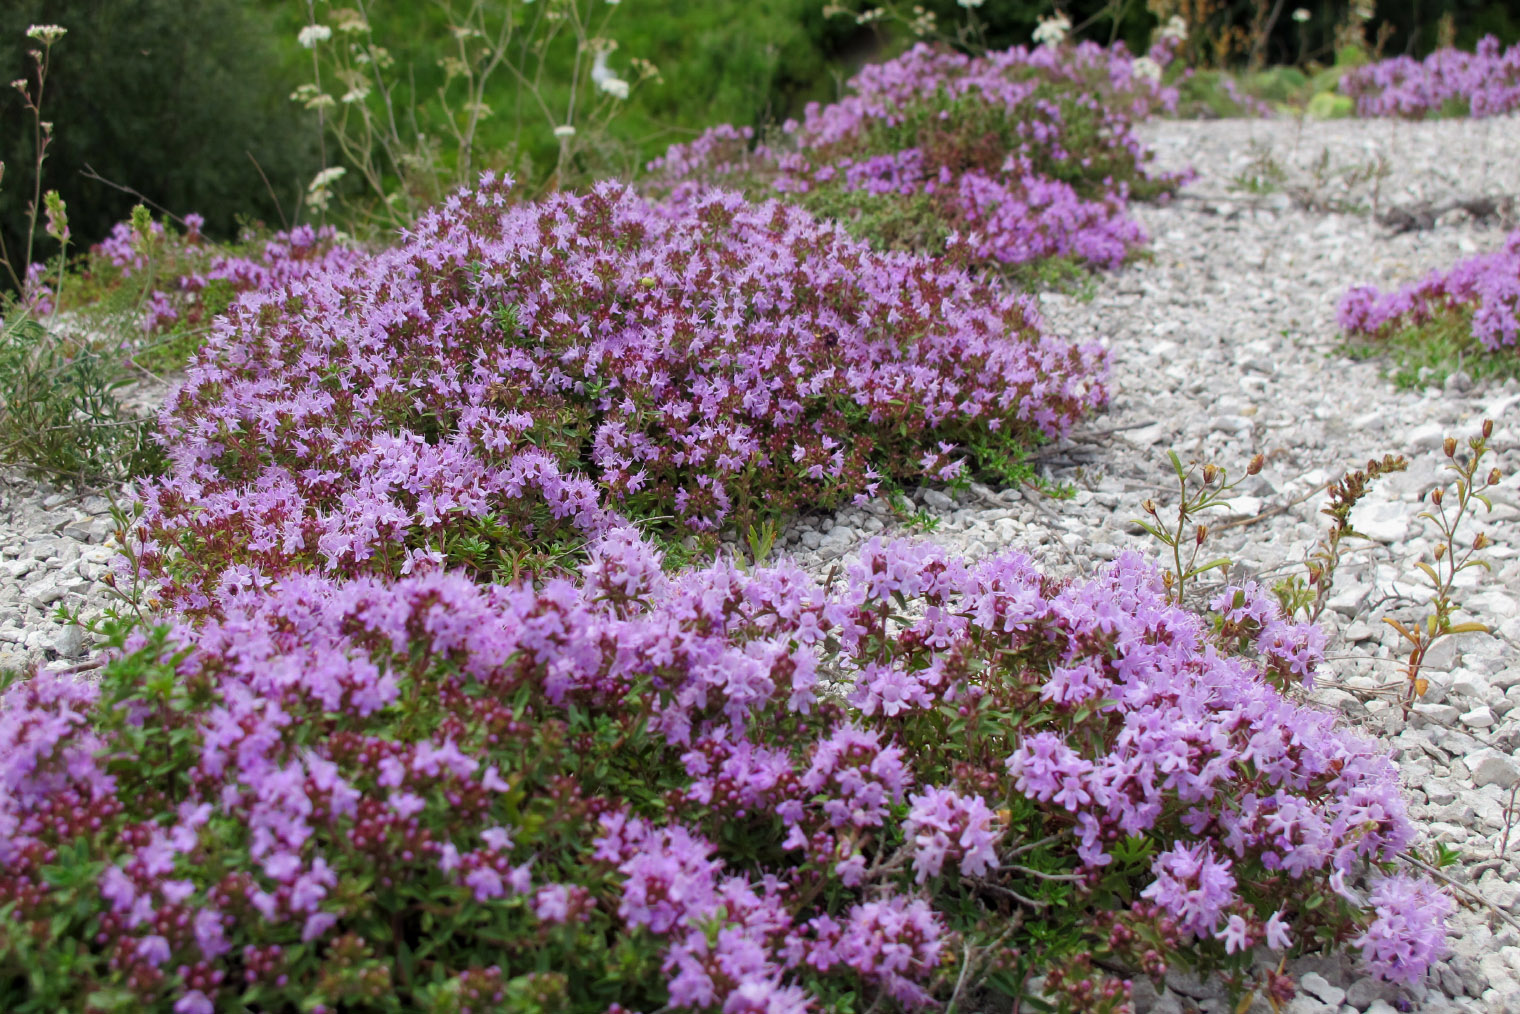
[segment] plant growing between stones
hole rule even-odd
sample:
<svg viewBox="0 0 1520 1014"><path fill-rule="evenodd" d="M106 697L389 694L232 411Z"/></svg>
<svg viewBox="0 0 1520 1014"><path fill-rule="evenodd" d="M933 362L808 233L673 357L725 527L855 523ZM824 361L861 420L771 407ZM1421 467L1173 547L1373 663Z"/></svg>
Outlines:
<svg viewBox="0 0 1520 1014"><path fill-rule="evenodd" d="M570 581L486 587L433 568L400 580L302 575L229 593L209 622L110 628L118 654L95 681L42 671L5 689L0 724L0 903L11 915L0 937L0 1000L17 1012L81 1006L203 1014L235 1001L255 1009L367 1007L384 1010L513 1010L526 994L567 1012L643 1009L778 1011L956 1004L968 983L1063 1012L1117 1010L1136 975L1218 970L1245 993L1255 944L1282 952L1353 947L1377 976L1413 982L1442 951L1448 899L1390 866L1412 838L1391 764L1374 746L1281 695L1258 664L1310 671L1318 658L1306 628L1218 628L1175 604L1156 570L1132 553L1080 585L1053 581L1016 554L969 566L928 547L872 541L836 584L817 586L789 563L743 571L723 559L675 576L630 529L603 536ZM1292 983L1272 976L1260 988L1285 999ZM1247 589L1243 616L1272 606Z"/></svg>
<svg viewBox="0 0 1520 1014"><path fill-rule="evenodd" d="M1208 526L1195 519L1204 511L1227 506L1233 491L1247 477L1259 474L1264 464L1265 457L1258 453L1249 462L1242 477L1230 484L1226 470L1215 465L1192 462L1185 467L1176 452L1168 450L1168 456L1179 488L1175 521L1164 522L1154 501L1147 498L1142 507L1151 520L1137 519L1133 522L1163 544L1171 554L1172 568L1162 576L1166 587L1176 602L1184 602L1187 582L1212 570L1228 568L1230 561L1226 557L1198 564L1198 556L1208 536Z"/></svg>
<svg viewBox="0 0 1520 1014"><path fill-rule="evenodd" d="M1501 249L1462 260L1449 269L1432 271L1424 278L1386 294L1371 286L1356 286L1347 291L1338 305L1338 322L1353 351L1374 354L1388 349L1396 354L1399 364L1394 380L1407 386L1459 371L1475 376L1520 376L1520 232L1510 232Z"/></svg>
<svg viewBox="0 0 1520 1014"><path fill-rule="evenodd" d="M1125 213L1129 199L1167 196L1183 182L1183 175L1157 172L1147 165L1150 155L1134 133L1134 121L1156 109L1170 108L1176 98L1123 49L1084 44L1011 49L974 58L920 44L895 60L864 68L851 82L846 97L830 106L810 105L804 118L757 144L751 128L717 127L650 164L652 189L683 202L713 186L736 187L756 196L775 195L837 220L875 247L946 252L957 263L998 271L1025 285L1076 267L1116 267L1144 241L1143 230Z"/></svg>
<svg viewBox="0 0 1520 1014"><path fill-rule="evenodd" d="M1486 493L1503 479L1499 468L1483 469L1482 460L1489 453L1493 427L1492 420L1483 420L1479 435L1467 439L1465 453L1459 455L1457 438L1447 437L1442 448L1448 460L1445 470L1453 475L1450 485L1433 489L1429 495L1429 508L1418 515L1436 529L1437 540L1430 559L1414 563L1432 588L1427 613L1409 626L1390 616L1383 621L1393 627L1408 644L1405 696L1406 706L1424 693L1428 682L1419 676L1426 657L1435 644L1448 637L1466 633L1489 633L1487 625L1474 621L1453 622L1460 609L1455 582L1458 575L1471 568L1490 569L1487 561L1477 556L1490 542L1484 533L1458 541L1463 523L1475 516L1478 503L1491 512L1493 505Z"/></svg>
<svg viewBox="0 0 1520 1014"><path fill-rule="evenodd" d="M1355 506L1370 490L1374 482L1383 475L1407 470L1407 459L1389 454L1381 460L1369 460L1365 468L1347 472L1329 488L1329 503L1320 512L1331 519L1329 530L1305 561L1307 576L1291 575L1275 585L1273 590L1285 614L1291 617L1303 612L1308 622L1317 623L1329 599L1344 548L1342 544L1346 539L1367 539L1355 530L1350 519Z"/></svg>

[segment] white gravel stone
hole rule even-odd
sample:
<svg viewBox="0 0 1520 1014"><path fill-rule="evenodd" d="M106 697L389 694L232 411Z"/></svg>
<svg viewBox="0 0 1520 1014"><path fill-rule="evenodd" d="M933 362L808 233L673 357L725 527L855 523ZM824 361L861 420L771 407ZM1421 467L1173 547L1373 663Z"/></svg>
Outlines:
<svg viewBox="0 0 1520 1014"><path fill-rule="evenodd" d="M1493 711L1487 705L1481 705L1462 715L1461 720L1463 724L1473 728L1486 729L1494 725L1496 721Z"/></svg>

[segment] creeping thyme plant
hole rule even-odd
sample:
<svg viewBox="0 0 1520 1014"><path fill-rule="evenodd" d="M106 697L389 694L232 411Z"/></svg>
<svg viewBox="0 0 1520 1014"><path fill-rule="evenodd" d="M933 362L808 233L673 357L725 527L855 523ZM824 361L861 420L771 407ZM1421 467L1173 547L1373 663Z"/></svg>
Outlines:
<svg viewBox="0 0 1520 1014"><path fill-rule="evenodd" d="M1149 172L1129 120L1170 98L1122 52L1055 44L970 59L922 48L861 76L845 103L812 110L787 147L750 150L721 130L664 159L666 201L612 183L525 203L495 172L414 219L393 249L367 254L309 227L278 236L259 261L203 263L196 238L139 219L94 254L103 278L141 283L150 332L226 307L160 417L168 474L138 482L115 581L134 618L103 621L111 659L94 675L41 671L4 683L0 719L0 1009L30 1011L302 1011L854 1014L1016 1002L1024 1009L1109 1012L1128 1007L1136 980L1189 969L1283 1005L1294 991L1280 958L1350 948L1380 978L1414 984L1444 951L1449 898L1394 865L1415 839L1388 756L1292 695L1324 663L1323 638L1254 586L1221 588L1204 611L1183 599L1201 533L1175 528L1173 577L1131 553L1085 580L1057 580L1017 553L970 564L926 546L875 540L824 582L766 556L782 511L854 503L906 482L963 480L1068 427L1108 398L1105 355L1046 334L1033 304L988 273L1062 258L1117 265L1142 238L1124 202L1178 182ZM717 556L678 570L665 554L749 531L754 563ZM869 243L807 210L916 223L931 233L877 232ZM1212 468L1195 480L1175 463L1188 511L1210 507L1231 487ZM748 175L766 185L747 196L710 187Z"/></svg>
<svg viewBox="0 0 1520 1014"><path fill-rule="evenodd" d="M889 481L953 478L976 466L975 447L997 452L1064 429L1106 397L1103 353L1044 335L1032 303L920 255L877 253L795 208L715 193L678 207L652 205L616 183L527 205L510 203L508 182L489 177L479 190L457 196L422 218L406 243L351 268L313 275L278 291L245 295L222 319L162 417L173 468L165 480L144 484L144 566L168 579L165 596L178 607L204 610L219 590L299 570L405 575L421 560L445 561L489 578L540 565L626 518L650 519L670 536L705 535L795 507L847 503Z"/></svg>
<svg viewBox="0 0 1520 1014"><path fill-rule="evenodd" d="M1276 608L1255 595L1232 611L1227 639L1169 600L1156 569L1132 555L1082 584L1054 582L1017 554L969 567L932 549L876 541L828 588L786 563L745 573L723 560L673 577L633 530L613 527L598 539L575 580L485 587L430 565L402 580L301 575L230 593L201 627L133 634L97 684L43 672L9 690L1 717L0 902L8 907L0 988L8 1009L258 1010L510 1010L527 1002L557 1010L862 1010L883 1002L908 1010L965 998L968 984L1073 1010L1117 1010L1137 977L1176 967L1223 969L1242 990L1255 944L1285 952L1349 944L1379 976L1413 982L1442 947L1445 898L1386 865L1412 840L1392 765L1378 749L1272 688L1261 666L1313 667L1255 624ZM1281 1000L1293 987L1273 973L1260 986ZM1366 898L1350 883L1370 874Z"/></svg>
<svg viewBox="0 0 1520 1014"><path fill-rule="evenodd" d="M1460 364L1471 373L1520 373L1520 257L1520 231L1511 232L1500 250L1463 259L1446 271L1434 270L1421 280L1385 294L1372 286L1355 286L1343 296L1337 312L1341 330L1364 349L1391 349L1403 364L1395 379L1412 382L1421 379L1420 366L1447 371Z"/></svg>
<svg viewBox="0 0 1520 1014"><path fill-rule="evenodd" d="M1133 119L1173 105L1177 97L1122 50L1083 45L1022 47L974 58L920 44L897 59L864 68L850 83L850 94L834 105L810 105L802 123L789 122L772 142L752 147L753 131L722 126L652 162L658 189L684 200L712 183L783 195L817 213L836 218L875 245L945 252L971 265L1000 268L1022 278L1043 263L1118 266L1145 238L1126 210L1128 199L1171 193L1182 178L1150 169L1148 152L1133 132Z"/></svg>
<svg viewBox="0 0 1520 1014"><path fill-rule="evenodd" d="M1422 60L1403 55L1353 69L1343 76L1338 88L1354 100L1356 113L1365 117L1397 117L1417 119L1438 115L1500 116L1520 108L1520 44L1504 48L1497 37L1489 35L1481 39L1471 54L1448 46L1436 50Z"/></svg>

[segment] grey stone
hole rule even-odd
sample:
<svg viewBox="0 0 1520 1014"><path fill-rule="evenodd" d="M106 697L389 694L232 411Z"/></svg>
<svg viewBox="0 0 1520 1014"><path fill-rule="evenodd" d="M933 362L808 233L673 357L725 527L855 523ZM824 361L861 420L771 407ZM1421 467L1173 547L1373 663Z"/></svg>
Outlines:
<svg viewBox="0 0 1520 1014"><path fill-rule="evenodd" d="M1300 977L1299 985L1302 990L1316 997L1325 1004L1337 1009L1346 997L1346 990L1329 983L1324 976L1316 972L1310 972Z"/></svg>
<svg viewBox="0 0 1520 1014"><path fill-rule="evenodd" d="M58 654L66 658L75 659L82 657L85 653L85 631L79 625L71 623L64 627L55 639L53 645Z"/></svg>
<svg viewBox="0 0 1520 1014"><path fill-rule="evenodd" d="M954 509L955 503L949 496L939 490L927 489L921 493L920 498L924 505L934 510L945 512Z"/></svg>
<svg viewBox="0 0 1520 1014"><path fill-rule="evenodd" d="M1506 789L1520 779L1520 766L1515 765L1514 757L1501 753L1491 746L1485 746L1464 757L1461 762L1466 764L1475 785L1495 784Z"/></svg>
<svg viewBox="0 0 1520 1014"><path fill-rule="evenodd" d="M58 585L50 576L43 579L27 587L24 593L25 600L37 609L46 609L64 597L66 590Z"/></svg>
<svg viewBox="0 0 1520 1014"><path fill-rule="evenodd" d="M1405 437L1405 444L1409 449L1418 452L1434 451L1441 446L1447 434L1446 427L1438 423L1427 423L1412 428Z"/></svg>
<svg viewBox="0 0 1520 1014"><path fill-rule="evenodd" d="M1398 989L1395 985L1363 974L1347 986L1346 1002L1357 1009L1374 1014L1376 1005L1381 1004L1385 1007L1391 1007L1391 1001L1398 997ZM1376 1011L1376 1014L1388 1014L1383 1011Z"/></svg>
<svg viewBox="0 0 1520 1014"><path fill-rule="evenodd" d="M1486 729L1496 724L1496 719L1491 709L1485 705L1481 705L1460 716L1462 723L1473 728Z"/></svg>
<svg viewBox="0 0 1520 1014"><path fill-rule="evenodd" d="M1336 1014L1336 1008L1307 993L1300 993L1290 1001L1283 1010L1288 1014Z"/></svg>

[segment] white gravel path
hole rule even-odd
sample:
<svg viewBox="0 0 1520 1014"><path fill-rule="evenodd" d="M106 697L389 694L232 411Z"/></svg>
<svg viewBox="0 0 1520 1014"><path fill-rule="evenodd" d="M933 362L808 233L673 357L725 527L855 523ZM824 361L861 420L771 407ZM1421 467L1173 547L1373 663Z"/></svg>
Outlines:
<svg viewBox="0 0 1520 1014"><path fill-rule="evenodd" d="M1457 914L1451 956L1421 989L1399 991L1364 979L1350 961L1301 961L1305 988L1287 1009L1295 1014L1410 1011L1520 1014L1520 931L1497 913L1520 918L1520 827L1503 855L1512 785L1520 781L1520 409L1520 384L1475 384L1460 375L1443 387L1400 393L1373 362L1350 362L1336 353L1335 301L1353 283L1397 284L1501 243L1507 227L1450 214L1431 230L1392 236L1365 211L1307 210L1284 192L1253 195L1231 185L1267 152L1324 204L1392 206L1476 195L1520 195L1520 119L1436 123L1236 121L1150 123L1143 129L1164 167L1194 166L1200 177L1172 204L1137 210L1153 238L1150 257L1100 281L1091 301L1048 293L1041 302L1051 328L1072 338L1105 340L1113 352L1115 397L1109 410L1041 458L1050 478L1076 483L1076 498L1057 502L1030 491L975 490L957 501L939 491L920 491L918 501L940 524L928 538L979 556L1011 546L1024 547L1056 571L1085 572L1125 548L1150 545L1129 526L1146 497L1173 504L1166 449L1240 471L1255 451L1267 453L1268 465L1235 502L1237 521L1295 502L1279 514L1214 535L1209 550L1238 561L1233 576L1248 577L1300 562L1324 531L1316 488L1372 458L1391 452L1410 455L1410 471L1385 481L1355 516L1374 539L1343 563L1327 624L1337 636L1317 699L1391 744L1427 839L1457 846L1463 857L1450 873L1485 901ZM1412 563L1433 544L1415 517L1418 498L1440 480L1442 436L1470 436L1484 417L1494 419L1504 484L1485 523L1493 571L1464 590L1464 604L1497 634L1468 636L1431 660L1431 689L1409 720L1386 697L1398 680L1395 636L1380 617L1411 615L1421 601ZM0 667L88 654L88 644L47 615L60 604L96 609L106 600L99 578L110 555L103 499L62 494L6 474L0 477ZM873 508L798 519L777 546L821 574L875 533L904 530L885 511ZM1227 1009L1217 990L1178 981L1151 1008L1158 1013ZM1350 176L1382 158L1389 171L1380 179L1356 183Z"/></svg>

